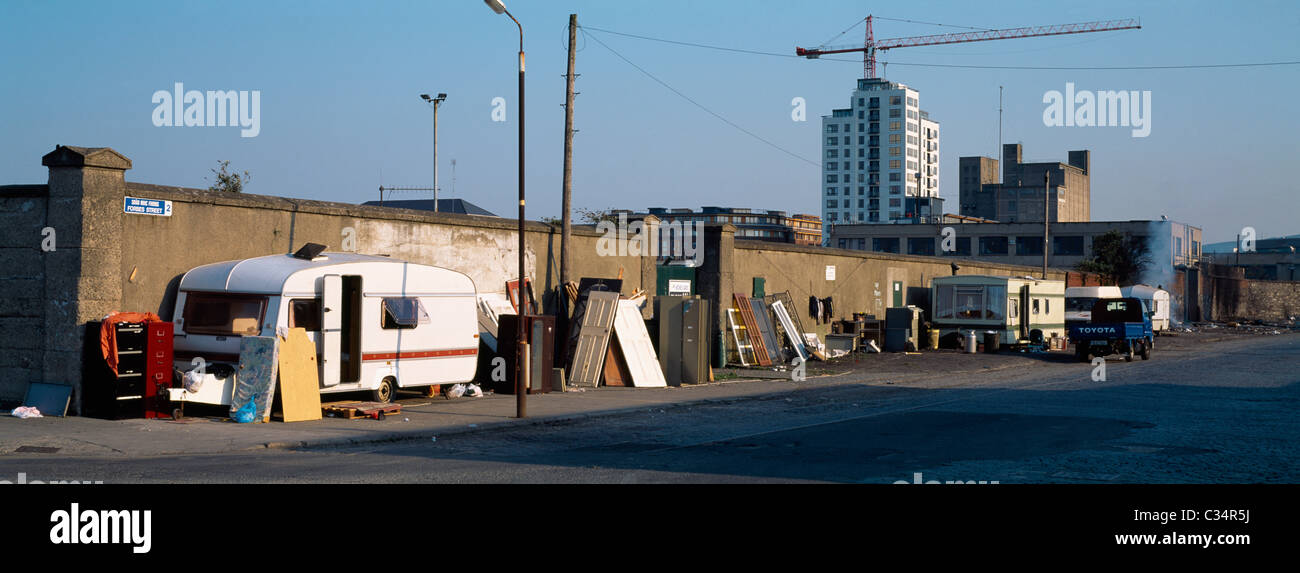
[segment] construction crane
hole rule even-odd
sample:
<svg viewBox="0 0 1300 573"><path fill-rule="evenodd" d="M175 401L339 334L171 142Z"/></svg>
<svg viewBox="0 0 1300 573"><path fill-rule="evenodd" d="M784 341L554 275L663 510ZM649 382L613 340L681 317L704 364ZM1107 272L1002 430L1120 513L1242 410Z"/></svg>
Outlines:
<svg viewBox="0 0 1300 573"><path fill-rule="evenodd" d="M873 31L873 16L865 18L865 41L862 46L819 47L814 49L796 48L796 54L810 59L816 59L823 55L857 52L864 52L864 77L870 79L875 78L876 52L898 48L1035 37L1052 36L1132 29L1141 29L1140 22L1136 19L1114 20L1047 26L984 30L956 33L888 39L875 41Z"/></svg>

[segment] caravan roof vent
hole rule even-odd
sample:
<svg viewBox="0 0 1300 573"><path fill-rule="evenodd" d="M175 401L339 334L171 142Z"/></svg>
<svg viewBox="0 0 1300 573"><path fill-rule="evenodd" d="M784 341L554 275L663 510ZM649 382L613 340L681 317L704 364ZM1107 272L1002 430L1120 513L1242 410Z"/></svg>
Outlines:
<svg viewBox="0 0 1300 573"><path fill-rule="evenodd" d="M311 261L321 259L325 258L319 255L328 247L325 245L308 242L291 256L295 258Z"/></svg>

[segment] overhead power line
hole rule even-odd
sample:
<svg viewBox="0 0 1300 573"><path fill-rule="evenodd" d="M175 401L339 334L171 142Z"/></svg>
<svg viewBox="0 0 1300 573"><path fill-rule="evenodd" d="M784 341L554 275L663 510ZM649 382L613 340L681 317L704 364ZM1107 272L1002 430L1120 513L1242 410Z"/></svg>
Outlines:
<svg viewBox="0 0 1300 573"><path fill-rule="evenodd" d="M755 139L769 146L801 161L820 168L821 163L806 158L796 153L778 145L737 124L700 103L694 99L655 76L645 69L630 60L595 36L586 33L587 26L580 26L579 30L591 39L640 72L688 102L730 126Z"/></svg>

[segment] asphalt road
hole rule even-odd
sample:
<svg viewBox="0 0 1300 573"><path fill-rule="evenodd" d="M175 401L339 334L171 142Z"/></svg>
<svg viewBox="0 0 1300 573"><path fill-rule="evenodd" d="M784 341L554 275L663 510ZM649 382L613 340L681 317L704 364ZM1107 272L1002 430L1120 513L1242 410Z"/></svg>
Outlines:
<svg viewBox="0 0 1300 573"><path fill-rule="evenodd" d="M0 476L10 480L18 471L48 479L93 479L113 482L294 483L657 483L815 481L870 483L952 480L1009 483L1300 483L1300 335L1244 337L1213 344L1158 347L1151 361L1108 361L1105 381L1092 381L1093 366L1059 353L1004 369L953 376L935 375L892 385L876 372L846 373L845 377L861 376L864 382L818 387L719 404L706 404L548 424L492 429L429 441L402 442L338 449L268 451L144 458L36 457L0 459Z"/></svg>

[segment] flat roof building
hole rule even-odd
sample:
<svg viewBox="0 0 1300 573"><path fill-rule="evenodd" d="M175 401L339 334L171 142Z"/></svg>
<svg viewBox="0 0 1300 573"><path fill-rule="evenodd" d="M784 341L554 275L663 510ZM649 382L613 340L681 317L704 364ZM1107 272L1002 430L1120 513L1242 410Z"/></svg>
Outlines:
<svg viewBox="0 0 1300 573"><path fill-rule="evenodd" d="M1069 151L1068 163L1051 162L1023 163L1022 144L1005 144L1003 148L1003 160L999 179L999 161L992 158L976 156L959 158L959 214L1004 222L1042 222L1044 215L1044 196L1046 187L1048 199L1048 217L1051 222L1078 222L1090 220L1090 152L1086 150Z"/></svg>

